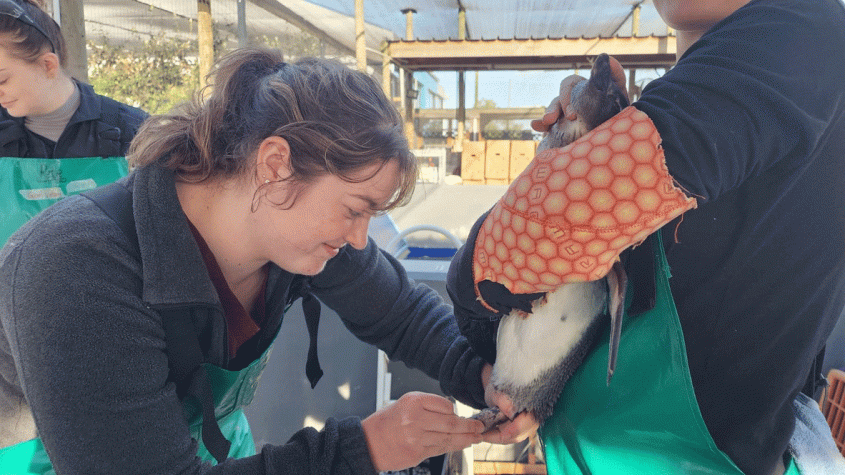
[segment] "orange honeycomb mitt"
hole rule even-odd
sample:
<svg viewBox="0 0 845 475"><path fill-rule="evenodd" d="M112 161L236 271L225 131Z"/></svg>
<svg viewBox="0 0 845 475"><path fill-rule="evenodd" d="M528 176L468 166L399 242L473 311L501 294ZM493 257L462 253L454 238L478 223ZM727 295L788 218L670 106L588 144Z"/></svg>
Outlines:
<svg viewBox="0 0 845 475"><path fill-rule="evenodd" d="M476 294L487 309L495 310L484 301L478 288L479 281L488 280L501 284L515 295L550 291L565 283L596 280L605 276L622 251L641 242L649 235L682 213L697 206L695 199L687 196L677 187L668 172L659 134L646 114L631 106L565 147L547 150L537 155L494 207L479 230L474 246L473 271Z"/></svg>

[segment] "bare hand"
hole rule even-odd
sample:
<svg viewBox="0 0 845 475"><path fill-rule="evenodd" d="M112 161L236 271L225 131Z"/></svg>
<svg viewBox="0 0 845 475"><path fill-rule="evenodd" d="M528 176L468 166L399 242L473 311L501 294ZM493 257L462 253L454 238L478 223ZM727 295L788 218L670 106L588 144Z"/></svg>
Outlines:
<svg viewBox="0 0 845 475"><path fill-rule="evenodd" d="M568 120L574 120L572 108L570 107L571 91L575 84L586 79L577 75L570 75L561 82L559 95L552 100L545 113L541 119L536 119L531 121L531 126L535 131L542 132L546 132L550 129L552 125L558 121L563 111L568 111L566 112Z"/></svg>
<svg viewBox="0 0 845 475"><path fill-rule="evenodd" d="M492 372L492 365L486 364L482 370L481 375L485 390L485 399L489 407L498 407L510 420L498 425L482 435L483 441L498 444L509 444L523 441L539 429L539 422L530 414L525 411L515 416L513 403L509 396L494 389L490 379Z"/></svg>
<svg viewBox="0 0 845 475"><path fill-rule="evenodd" d="M365 419L362 424L373 464L377 471L395 471L414 466L427 458L448 452L459 451L482 440L483 424L479 421L459 417L454 414L453 403L447 399L437 395L418 392L411 392L403 395L400 399Z"/></svg>
<svg viewBox="0 0 845 475"><path fill-rule="evenodd" d="M571 97L571 91L575 84L586 79L577 75L570 75L562 80L558 96L552 100L545 113L541 119L536 119L531 121L531 126L535 131L542 132L548 132L552 125L556 123L564 112L566 120L574 120L578 117L575 111L570 105ZM609 60L611 68L613 80L627 94L627 90L624 70L618 60L611 56Z"/></svg>

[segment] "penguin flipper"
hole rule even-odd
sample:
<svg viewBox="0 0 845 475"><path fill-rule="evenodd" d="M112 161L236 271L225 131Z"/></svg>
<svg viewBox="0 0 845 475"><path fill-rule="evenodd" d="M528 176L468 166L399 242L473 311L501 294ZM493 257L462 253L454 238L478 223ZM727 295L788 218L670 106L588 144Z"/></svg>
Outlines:
<svg viewBox="0 0 845 475"><path fill-rule="evenodd" d="M627 286L627 275L621 262L617 260L612 267L607 276L609 299L609 311L611 319L608 362L607 385L609 386L611 380L615 369L621 332Z"/></svg>

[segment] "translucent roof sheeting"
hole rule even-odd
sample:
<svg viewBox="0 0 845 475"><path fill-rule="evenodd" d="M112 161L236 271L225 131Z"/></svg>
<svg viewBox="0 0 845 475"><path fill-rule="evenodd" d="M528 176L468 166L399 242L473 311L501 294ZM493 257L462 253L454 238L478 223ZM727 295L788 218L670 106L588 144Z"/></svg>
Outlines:
<svg viewBox="0 0 845 475"><path fill-rule="evenodd" d="M459 9L464 8L466 17L466 39L470 40L621 37L632 36L634 7L640 5L637 36L666 35L668 29L657 14L651 0L378 0L363 0L368 62L381 63L380 51L384 41L406 39L406 15L401 11L413 8L413 37L419 41L458 40ZM148 38L160 32L188 39L195 37L197 25L197 0L83 0L87 36L92 37L105 36L117 42ZM245 15L249 37L272 36L293 26L319 37L338 50L355 55L355 0L245 0ZM210 0L212 15L219 38L238 39L238 0Z"/></svg>
<svg viewBox="0 0 845 475"><path fill-rule="evenodd" d="M393 32L397 38L405 38L406 18L402 11L409 8L417 11L413 16L414 39L429 40L458 39L458 12L462 5L466 13L467 39L487 39L540 38L630 36L632 31L632 11L636 5L641 5L639 21L638 36L665 35L668 29L657 14L651 0L567 0L561 1L538 0L364 0L364 16L367 23ZM308 2L354 18L355 1L351 0L308 0Z"/></svg>

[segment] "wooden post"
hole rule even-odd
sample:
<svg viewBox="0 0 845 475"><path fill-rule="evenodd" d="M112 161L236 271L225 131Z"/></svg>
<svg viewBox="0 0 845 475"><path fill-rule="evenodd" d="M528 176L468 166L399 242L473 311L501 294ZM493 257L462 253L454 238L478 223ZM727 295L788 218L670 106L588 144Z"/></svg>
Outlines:
<svg viewBox="0 0 845 475"><path fill-rule="evenodd" d="M382 83L383 91L385 95L391 103L393 102L392 89L391 63L389 53L389 48L386 41L382 44Z"/></svg>
<svg viewBox="0 0 845 475"><path fill-rule="evenodd" d="M635 6L632 13L632 36L635 37L639 36L640 16L641 7L641 3Z"/></svg>
<svg viewBox="0 0 845 475"><path fill-rule="evenodd" d="M198 0L197 4L198 10L198 27L197 31L198 37L199 61L199 79L200 89L206 85L206 77L210 71L214 60L212 21L210 0Z"/></svg>
<svg viewBox="0 0 845 475"><path fill-rule="evenodd" d="M414 106L413 102L415 98L413 94L415 90L414 85L413 72L408 70L404 70L404 80L405 88L403 100L404 118L404 130L406 138L411 148L416 148L417 137L414 125ZM400 10L406 17L406 34L405 39L412 42L414 38L413 31L413 15L417 11L410 8Z"/></svg>
<svg viewBox="0 0 845 475"><path fill-rule="evenodd" d="M83 2L76 0L60 0L59 5L57 22L61 25L62 33L66 41L67 57L66 69L71 76L83 82L88 82L86 43L84 20Z"/></svg>
<svg viewBox="0 0 845 475"><path fill-rule="evenodd" d="M366 72L366 41L364 15L364 0L355 0L355 20L356 42L355 50L356 50L357 67L359 71Z"/></svg>

